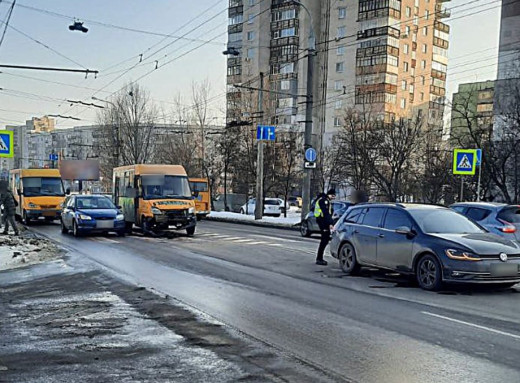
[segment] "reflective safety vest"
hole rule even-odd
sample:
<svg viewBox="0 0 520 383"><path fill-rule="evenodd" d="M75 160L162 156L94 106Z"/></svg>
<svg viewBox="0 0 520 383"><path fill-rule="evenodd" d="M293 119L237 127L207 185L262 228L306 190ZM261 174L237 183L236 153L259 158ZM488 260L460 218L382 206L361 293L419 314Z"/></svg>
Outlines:
<svg viewBox="0 0 520 383"><path fill-rule="evenodd" d="M315 218L323 218L324 216L323 212L319 204L322 198L321 198L317 200L315 204L314 214ZM329 205L329 214L332 214L331 209L331 205Z"/></svg>
<svg viewBox="0 0 520 383"><path fill-rule="evenodd" d="M321 199L318 199L315 204L314 215L316 218L323 217L323 212L319 204L319 203Z"/></svg>

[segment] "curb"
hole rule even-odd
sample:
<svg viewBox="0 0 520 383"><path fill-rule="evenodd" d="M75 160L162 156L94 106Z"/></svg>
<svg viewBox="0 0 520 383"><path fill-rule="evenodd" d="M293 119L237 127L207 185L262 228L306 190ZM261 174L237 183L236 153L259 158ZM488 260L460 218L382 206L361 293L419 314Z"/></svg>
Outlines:
<svg viewBox="0 0 520 383"><path fill-rule="evenodd" d="M230 218L219 218L208 216L204 220L208 221L221 222L237 224L260 227L273 228L285 230L296 231L300 231L300 223L291 226L280 224L266 222L246 221Z"/></svg>

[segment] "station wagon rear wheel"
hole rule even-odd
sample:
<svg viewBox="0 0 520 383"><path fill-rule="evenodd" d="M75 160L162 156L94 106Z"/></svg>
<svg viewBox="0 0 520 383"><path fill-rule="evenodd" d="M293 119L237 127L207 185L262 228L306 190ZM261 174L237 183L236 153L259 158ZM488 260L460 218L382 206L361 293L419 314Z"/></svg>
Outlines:
<svg viewBox="0 0 520 383"><path fill-rule="evenodd" d="M359 265L354 247L348 243L341 247L338 257L339 259L339 264L343 272L349 275L354 275L359 273L361 266Z"/></svg>

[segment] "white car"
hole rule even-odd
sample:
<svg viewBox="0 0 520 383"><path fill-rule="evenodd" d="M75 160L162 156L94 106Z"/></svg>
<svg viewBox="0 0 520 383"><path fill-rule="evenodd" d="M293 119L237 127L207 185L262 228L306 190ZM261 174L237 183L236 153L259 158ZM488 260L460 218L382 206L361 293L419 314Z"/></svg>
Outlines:
<svg viewBox="0 0 520 383"><path fill-rule="evenodd" d="M264 215L267 216L280 217L282 213L282 207L280 204L280 200L276 198L266 198L264 204ZM241 207L240 212L242 214L254 215L255 211L256 204L256 200L257 199L253 198L248 201L249 202Z"/></svg>

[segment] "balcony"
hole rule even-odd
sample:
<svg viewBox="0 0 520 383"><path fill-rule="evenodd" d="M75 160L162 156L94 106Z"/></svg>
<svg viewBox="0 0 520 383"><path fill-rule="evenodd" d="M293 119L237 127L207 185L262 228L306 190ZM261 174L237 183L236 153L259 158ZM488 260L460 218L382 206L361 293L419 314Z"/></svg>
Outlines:
<svg viewBox="0 0 520 383"><path fill-rule="evenodd" d="M290 28L294 27L294 28L298 29L299 25L299 19L290 19L286 20L276 21L271 22L271 29L272 31L277 30Z"/></svg>
<svg viewBox="0 0 520 383"><path fill-rule="evenodd" d="M442 32L447 33L449 34L450 30L450 26L446 24L441 22L442 21L435 20L434 25L434 29L438 30Z"/></svg>
<svg viewBox="0 0 520 383"><path fill-rule="evenodd" d="M441 4L437 4L436 9L435 15L437 19L442 19L451 17L451 11L445 8L442 8Z"/></svg>
<svg viewBox="0 0 520 383"><path fill-rule="evenodd" d="M230 7L228 11L228 14L230 18L235 16L239 14L243 14L244 10L243 4L238 6Z"/></svg>
<svg viewBox="0 0 520 383"><path fill-rule="evenodd" d="M436 37L434 37L433 42L434 45L442 48L447 49L449 48L449 42L446 40Z"/></svg>
<svg viewBox="0 0 520 383"><path fill-rule="evenodd" d="M356 57L359 58L374 56L376 55L389 54L393 56L399 56L399 50L398 48L387 45L383 45L383 46L372 47L366 48L358 48L356 52Z"/></svg>
<svg viewBox="0 0 520 383"><path fill-rule="evenodd" d="M447 91L443 88L432 85L430 85L430 93L437 96L445 96L446 92Z"/></svg>
<svg viewBox="0 0 520 383"><path fill-rule="evenodd" d="M236 84L240 84L242 81L242 75L229 75L231 76L227 76L227 84L229 85Z"/></svg>
<svg viewBox="0 0 520 383"><path fill-rule="evenodd" d="M379 36L384 36L386 35L398 38L400 37L400 31L397 29L392 27L384 26L386 27L381 27L369 29L363 31L359 31L357 35L357 40L364 39Z"/></svg>
<svg viewBox="0 0 520 383"><path fill-rule="evenodd" d="M277 48L283 46L293 45L298 47L299 45L299 37L297 36L290 36L292 37L287 37L272 39L271 42L271 48Z"/></svg>
<svg viewBox="0 0 520 383"><path fill-rule="evenodd" d="M294 2L293 4L292 0L272 0L271 7L272 9L286 7L294 7Z"/></svg>
<svg viewBox="0 0 520 383"><path fill-rule="evenodd" d="M241 33L243 30L243 23L238 23L240 24L236 24L230 25L228 27L228 34L239 33Z"/></svg>
<svg viewBox="0 0 520 383"><path fill-rule="evenodd" d="M384 93L397 94L397 85L389 84L385 83L381 83L379 84L374 84L360 85L356 86L356 94L381 93Z"/></svg>
<svg viewBox="0 0 520 383"><path fill-rule="evenodd" d="M440 79L441 80L445 81L446 79L446 73L436 70L433 69L431 74L432 78Z"/></svg>
<svg viewBox="0 0 520 383"><path fill-rule="evenodd" d="M359 75L369 74L387 72L388 65L386 64L378 64L380 65L364 66L356 67L356 74Z"/></svg>

